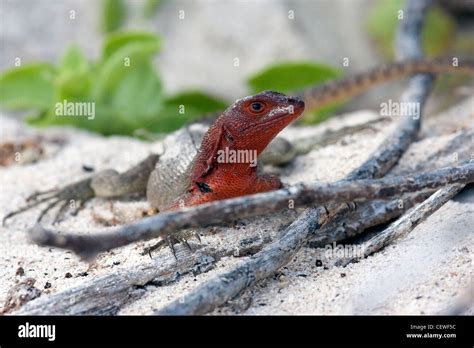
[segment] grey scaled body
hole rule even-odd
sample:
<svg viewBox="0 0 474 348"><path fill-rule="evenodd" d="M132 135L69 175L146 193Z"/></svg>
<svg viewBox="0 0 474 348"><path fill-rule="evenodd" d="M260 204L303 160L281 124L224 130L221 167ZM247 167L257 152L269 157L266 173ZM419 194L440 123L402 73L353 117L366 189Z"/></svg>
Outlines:
<svg viewBox="0 0 474 348"><path fill-rule="evenodd" d="M180 129L164 138L163 143L164 152L157 163L148 180L146 191L147 199L152 208L159 210L165 209L175 198L184 193L189 184L189 178L193 160L198 151L204 135L208 128L207 126L199 123L196 123ZM282 137L277 137L271 142L267 148L261 155L259 160L265 164L280 164L287 163L295 157L296 153L292 144Z"/></svg>

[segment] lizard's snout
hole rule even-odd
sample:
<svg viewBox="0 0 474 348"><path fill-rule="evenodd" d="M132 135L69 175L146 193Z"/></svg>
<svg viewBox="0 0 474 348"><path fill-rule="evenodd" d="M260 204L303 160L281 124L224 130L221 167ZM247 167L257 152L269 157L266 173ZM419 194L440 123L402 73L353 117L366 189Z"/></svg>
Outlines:
<svg viewBox="0 0 474 348"><path fill-rule="evenodd" d="M294 97L288 97L288 103L291 105L293 105L296 112L301 112L304 110L305 106L305 105L304 101L298 98Z"/></svg>

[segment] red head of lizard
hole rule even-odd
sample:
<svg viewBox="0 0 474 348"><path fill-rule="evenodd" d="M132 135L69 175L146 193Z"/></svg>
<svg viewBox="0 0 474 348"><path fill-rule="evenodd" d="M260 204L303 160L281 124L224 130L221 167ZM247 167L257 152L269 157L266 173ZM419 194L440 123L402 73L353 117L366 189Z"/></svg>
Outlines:
<svg viewBox="0 0 474 348"><path fill-rule="evenodd" d="M193 205L216 200L275 189L281 186L281 182L276 177L262 176L257 176L256 158L279 132L303 113L305 104L302 100L271 91L266 91L259 94L238 100L221 114L204 136L200 149L193 162L192 169L190 173L188 190L183 197L178 197L179 203L175 201L170 208L174 208L180 205Z"/></svg>

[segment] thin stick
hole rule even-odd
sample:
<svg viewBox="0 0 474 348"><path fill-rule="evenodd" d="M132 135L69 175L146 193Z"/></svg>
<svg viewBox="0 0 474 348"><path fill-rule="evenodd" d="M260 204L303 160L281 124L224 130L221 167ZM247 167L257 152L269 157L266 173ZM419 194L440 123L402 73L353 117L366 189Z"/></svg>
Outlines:
<svg viewBox="0 0 474 348"><path fill-rule="evenodd" d="M462 190L465 185L461 184L456 185L452 185L439 190L388 227L382 232L377 234L367 241L363 243L362 248L363 252L359 255L354 255L353 257L340 260L337 264L343 266L366 257L382 249L393 241L406 235L414 229L418 225L429 217L448 201Z"/></svg>
<svg viewBox="0 0 474 348"><path fill-rule="evenodd" d="M406 195L398 199L389 201L379 200L366 201L358 204L355 210L351 211L341 209L335 215L331 216L331 219L309 239L308 246L314 248L323 247L334 242L338 242L342 240L356 236L371 227L385 223L398 217L417 204L423 201L434 192L430 190Z"/></svg>

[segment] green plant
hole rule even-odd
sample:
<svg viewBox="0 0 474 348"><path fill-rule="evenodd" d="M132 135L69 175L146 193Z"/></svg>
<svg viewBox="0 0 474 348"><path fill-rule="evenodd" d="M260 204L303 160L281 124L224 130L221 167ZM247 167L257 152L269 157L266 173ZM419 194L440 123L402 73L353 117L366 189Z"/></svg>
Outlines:
<svg viewBox="0 0 474 348"><path fill-rule="evenodd" d="M28 109L35 111L27 118L30 123L40 126L47 126L57 124L69 124L105 134L117 134L132 135L136 129L144 128L158 132L168 132L178 128L190 120L204 113L222 110L227 103L204 93L196 91L181 93L175 96L165 96L159 76L151 61L160 48L160 38L154 34L135 32L109 34L104 43L102 57L96 62L89 62L78 47L72 46L68 48L57 66L45 63L32 63L10 69L0 76L0 107L11 110ZM87 103L94 106L95 117L60 117L57 110L67 103ZM180 112L183 106L186 112ZM196 99L204 101L199 103Z"/></svg>

